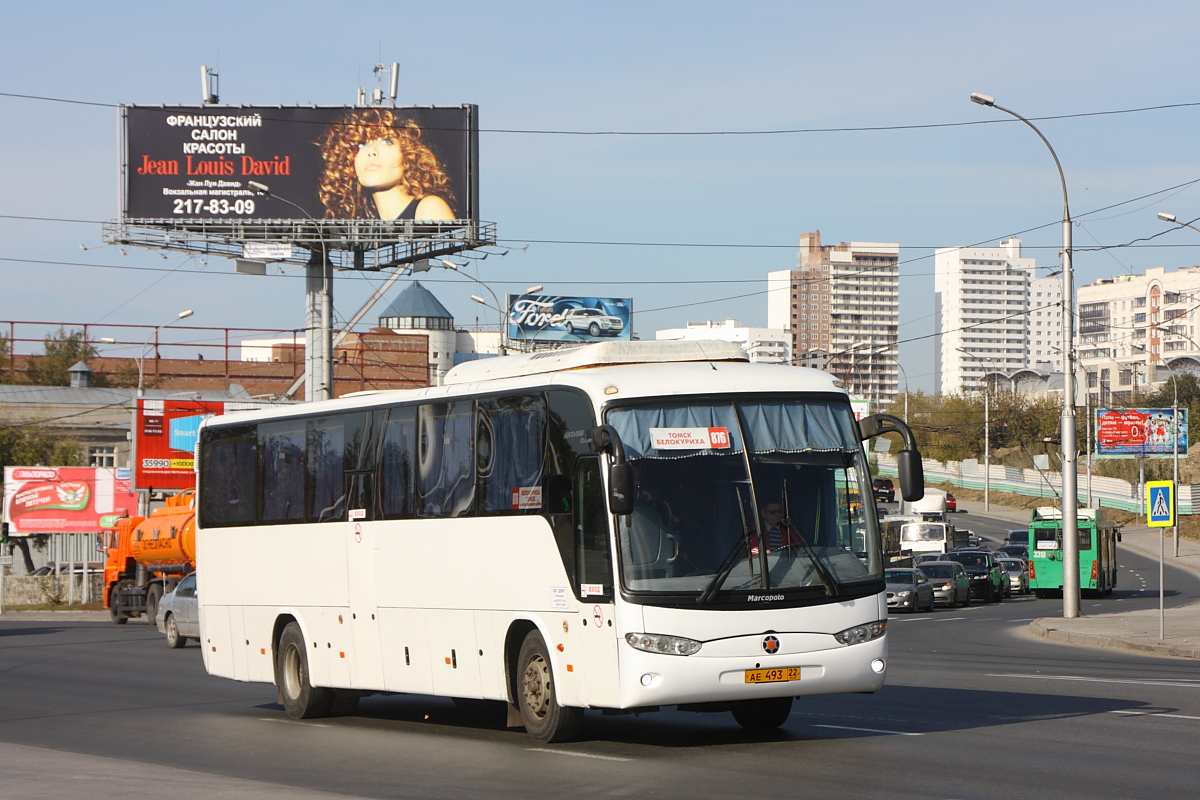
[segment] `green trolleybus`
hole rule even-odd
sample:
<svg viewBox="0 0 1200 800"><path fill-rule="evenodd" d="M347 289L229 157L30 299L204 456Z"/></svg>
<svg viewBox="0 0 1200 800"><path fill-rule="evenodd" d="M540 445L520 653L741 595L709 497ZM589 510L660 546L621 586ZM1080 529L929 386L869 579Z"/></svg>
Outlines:
<svg viewBox="0 0 1200 800"><path fill-rule="evenodd" d="M1116 546L1119 536L1118 527L1109 520L1103 509L1078 508L1078 521L1080 586L1081 592L1100 596L1109 594L1115 588L1117 579ZM1030 587L1038 598L1061 594L1063 587L1062 513L1057 507L1040 507L1032 511L1030 529L1029 578Z"/></svg>

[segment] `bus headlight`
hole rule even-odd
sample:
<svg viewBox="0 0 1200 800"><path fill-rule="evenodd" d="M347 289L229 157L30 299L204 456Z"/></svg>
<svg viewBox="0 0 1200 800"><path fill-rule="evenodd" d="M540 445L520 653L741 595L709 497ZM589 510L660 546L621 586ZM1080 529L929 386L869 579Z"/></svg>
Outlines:
<svg viewBox="0 0 1200 800"><path fill-rule="evenodd" d="M645 633L628 633L625 637L627 643L636 649L651 653L686 656L694 654L700 650L702 643L698 641L687 638Z"/></svg>
<svg viewBox="0 0 1200 800"><path fill-rule="evenodd" d="M884 620L850 628L836 634L834 639L845 645L859 644L873 640L884 635L888 623Z"/></svg>

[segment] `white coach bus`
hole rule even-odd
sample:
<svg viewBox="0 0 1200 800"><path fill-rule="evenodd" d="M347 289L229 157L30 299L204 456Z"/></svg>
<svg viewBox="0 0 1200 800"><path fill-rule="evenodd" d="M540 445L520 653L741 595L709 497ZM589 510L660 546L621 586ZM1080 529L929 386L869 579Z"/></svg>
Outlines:
<svg viewBox="0 0 1200 800"><path fill-rule="evenodd" d="M588 709L638 713L666 706L731 712L742 726L764 730L785 722L794 696L878 690L886 674L886 602L880 539L871 490L862 439L885 432L902 435L901 487L910 497L924 486L912 434L898 419L881 415L855 423L848 396L831 375L809 369L749 364L737 345L715 342L606 342L580 348L476 361L451 369L443 386L399 392L364 393L329 401L210 418L201 427L198 466L198 591L204 664L211 675L276 684L280 703L293 719L353 713L360 697L382 691L505 701L511 725L542 742L569 740Z"/></svg>

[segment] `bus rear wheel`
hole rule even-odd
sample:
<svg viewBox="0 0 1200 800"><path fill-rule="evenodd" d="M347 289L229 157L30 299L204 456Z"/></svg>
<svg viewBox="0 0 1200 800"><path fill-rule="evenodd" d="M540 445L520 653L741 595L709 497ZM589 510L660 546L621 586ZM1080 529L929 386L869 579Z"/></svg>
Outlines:
<svg viewBox="0 0 1200 800"><path fill-rule="evenodd" d="M280 702L288 716L294 719L307 719L327 716L334 699L332 690L320 687L313 687L309 680L309 666L307 662L307 650L298 623L290 622L283 630L276 652L275 678Z"/></svg>
<svg viewBox="0 0 1200 800"><path fill-rule="evenodd" d="M777 729L786 722L790 714L793 700L790 696L781 698L771 698L743 701L735 704L731 710L734 719L744 730L762 732Z"/></svg>
<svg viewBox="0 0 1200 800"><path fill-rule="evenodd" d="M515 672L517 683L515 694L522 721L528 735L538 743L548 743L570 741L576 737L582 721L582 709L561 706L558 701L548 649L538 631L531 631L526 637L521 647Z"/></svg>

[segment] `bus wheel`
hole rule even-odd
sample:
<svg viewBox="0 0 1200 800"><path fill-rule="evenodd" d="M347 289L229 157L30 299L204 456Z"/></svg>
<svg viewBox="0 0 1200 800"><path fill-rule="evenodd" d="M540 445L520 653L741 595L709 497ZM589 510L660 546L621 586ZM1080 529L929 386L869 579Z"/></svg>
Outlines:
<svg viewBox="0 0 1200 800"><path fill-rule="evenodd" d="M275 670L275 679L279 695L279 700L288 716L294 719L314 718L327 716L333 700L332 690L310 685L305 643L298 625L292 621L285 628L278 643Z"/></svg>
<svg viewBox="0 0 1200 800"><path fill-rule="evenodd" d="M569 741L577 734L582 718L582 709L564 707L558 704L549 653L544 641L537 631L531 631L526 637L521 647L515 672L518 683L516 688L517 702L525 729L530 737L540 743L547 743Z"/></svg>
<svg viewBox="0 0 1200 800"><path fill-rule="evenodd" d="M742 728L751 731L763 732L777 729L787 721L792 706L793 698L789 697L771 698L745 701L734 704L731 710L733 717Z"/></svg>
<svg viewBox="0 0 1200 800"><path fill-rule="evenodd" d="M153 584L147 590L145 604L145 619L152 625L155 623L159 601L163 592L162 586L158 584Z"/></svg>

